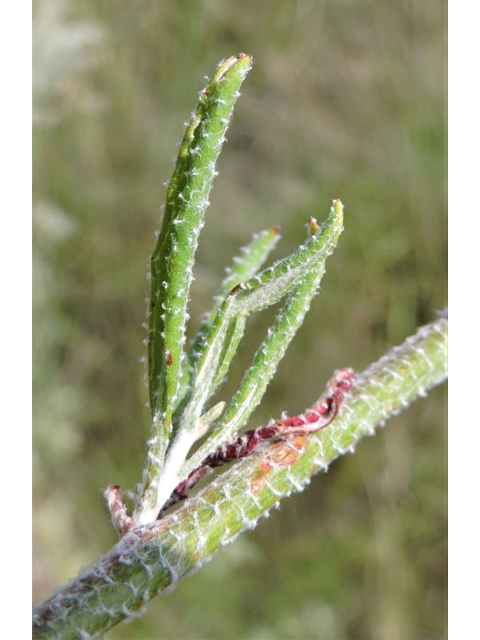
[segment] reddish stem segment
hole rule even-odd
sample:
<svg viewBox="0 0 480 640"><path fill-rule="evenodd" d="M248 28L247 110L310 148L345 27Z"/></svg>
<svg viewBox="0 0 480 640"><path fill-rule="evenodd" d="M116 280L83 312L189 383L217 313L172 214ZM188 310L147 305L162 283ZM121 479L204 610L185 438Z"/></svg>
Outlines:
<svg viewBox="0 0 480 640"><path fill-rule="evenodd" d="M282 420L269 427L263 427L247 431L240 436L228 442L216 451L209 455L198 468L191 472L187 479L179 484L161 510L158 519L162 518L165 511L176 504L188 498L188 493L201 479L215 468L250 455L264 443L274 439L286 439L319 431L332 423L338 413L342 403L353 386L354 374L353 369L343 369L335 373L326 390L315 407L303 415Z"/></svg>
<svg viewBox="0 0 480 640"><path fill-rule="evenodd" d="M120 494L120 489L118 485L110 485L105 491L104 493L111 516L113 525L116 530L120 532L121 535L125 535L134 524L133 517L128 516L126 508L121 499Z"/></svg>
<svg viewBox="0 0 480 640"><path fill-rule="evenodd" d="M176 504L188 498L188 494L197 483L215 468L250 455L257 449L268 441L287 439L316 432L328 426L335 419L346 396L352 388L354 379L354 370L346 368L336 372L316 406L303 415L281 420L270 426L247 431L238 437L233 439L211 454L187 478L178 485L158 515L158 519L162 518L165 511ZM106 489L105 494L114 527L124 536L134 525L133 517L128 516L126 508L120 497L119 486L111 485Z"/></svg>

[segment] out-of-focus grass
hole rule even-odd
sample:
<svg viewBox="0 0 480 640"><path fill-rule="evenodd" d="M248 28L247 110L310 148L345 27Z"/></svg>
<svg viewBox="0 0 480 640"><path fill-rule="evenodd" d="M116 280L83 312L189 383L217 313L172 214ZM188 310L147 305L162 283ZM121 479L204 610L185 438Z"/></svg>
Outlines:
<svg viewBox="0 0 480 640"><path fill-rule="evenodd" d="M445 4L429 0L421 2L352 0L119 2L115 0L36 0L35 8L34 230L35 291L34 376L35 429L34 600L41 600L83 566L105 552L116 539L106 514L100 489L112 482L132 488L141 476L148 425L142 364L146 261L153 245L172 157L206 72L211 73L219 59L243 50L254 55L255 65L243 89L220 163L199 249L191 307L193 333L231 256L258 230L281 225L283 238L274 257L292 252L305 236L308 217L326 218L332 197L345 203L345 230L335 254L329 259L322 289L250 425L257 426L287 410L291 415L314 403L334 368L350 366L360 370L431 318L446 304L446 159ZM356 454L339 461L302 494L283 502L281 511L223 551L196 576L181 583L173 594L152 602L144 619L112 631L108 637L133 639L168 638L446 638L446 471L445 388L439 388L395 419L374 438L361 444ZM255 317L221 395L232 393L272 317L265 313Z"/></svg>

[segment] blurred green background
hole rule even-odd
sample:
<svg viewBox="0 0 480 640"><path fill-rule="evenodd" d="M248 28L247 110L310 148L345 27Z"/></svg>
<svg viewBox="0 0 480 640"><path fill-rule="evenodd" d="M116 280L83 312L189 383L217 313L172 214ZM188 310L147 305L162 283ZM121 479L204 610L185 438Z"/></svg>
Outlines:
<svg viewBox="0 0 480 640"><path fill-rule="evenodd" d="M259 426L286 410L292 415L315 402L334 369L350 365L360 371L433 317L446 303L446 3L436 0L204 0L135 0L35 0L34 13L34 602L40 601L116 542L100 491L111 482L132 489L141 477L149 424L143 375L146 269L176 148L199 91L221 58L243 51L254 54L254 66L244 85L220 161L198 253L190 313L192 336L230 259L258 230L281 225L282 235L274 260L290 253L305 239L307 218L325 219L333 197L345 204L345 230L305 324L295 338L249 427ZM172 594L153 600L144 619L116 627L107 637L114 639L429 639L446 638L446 386L436 389L359 446L355 455L336 460L327 475L317 475L306 491L283 502L281 510L223 550L194 577L183 580ZM274 310L254 316L222 395L232 394L274 314Z"/></svg>

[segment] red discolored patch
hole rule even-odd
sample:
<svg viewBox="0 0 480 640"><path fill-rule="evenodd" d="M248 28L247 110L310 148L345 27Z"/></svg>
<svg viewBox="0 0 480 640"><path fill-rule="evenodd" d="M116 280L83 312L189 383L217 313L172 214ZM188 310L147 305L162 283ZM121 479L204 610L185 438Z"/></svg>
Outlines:
<svg viewBox="0 0 480 640"><path fill-rule="evenodd" d="M162 518L164 511L181 501L187 499L189 492L200 480L214 469L227 463L249 456L267 441L275 441L268 450L268 461L260 464L251 484L252 493L258 493L266 483L265 478L275 466L293 466L305 450L306 438L309 434L317 432L331 424L337 415L346 396L351 391L354 380L354 370L346 368L336 372L316 406L305 414L281 420L272 425L247 431L228 442L205 458L200 466L178 485L158 515L158 519ZM240 285L232 289L233 294Z"/></svg>

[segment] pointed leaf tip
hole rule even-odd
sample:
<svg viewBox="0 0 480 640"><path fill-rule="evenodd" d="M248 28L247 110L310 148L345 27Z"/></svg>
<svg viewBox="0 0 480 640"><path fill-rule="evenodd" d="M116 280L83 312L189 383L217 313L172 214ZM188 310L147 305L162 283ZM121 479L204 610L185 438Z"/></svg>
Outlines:
<svg viewBox="0 0 480 640"><path fill-rule="evenodd" d="M247 74L253 63L253 60L251 54L240 53L237 55L231 56L221 63L218 67L207 88L207 91L211 84L218 84L230 70L231 70L235 67ZM208 90L206 95L209 95Z"/></svg>

